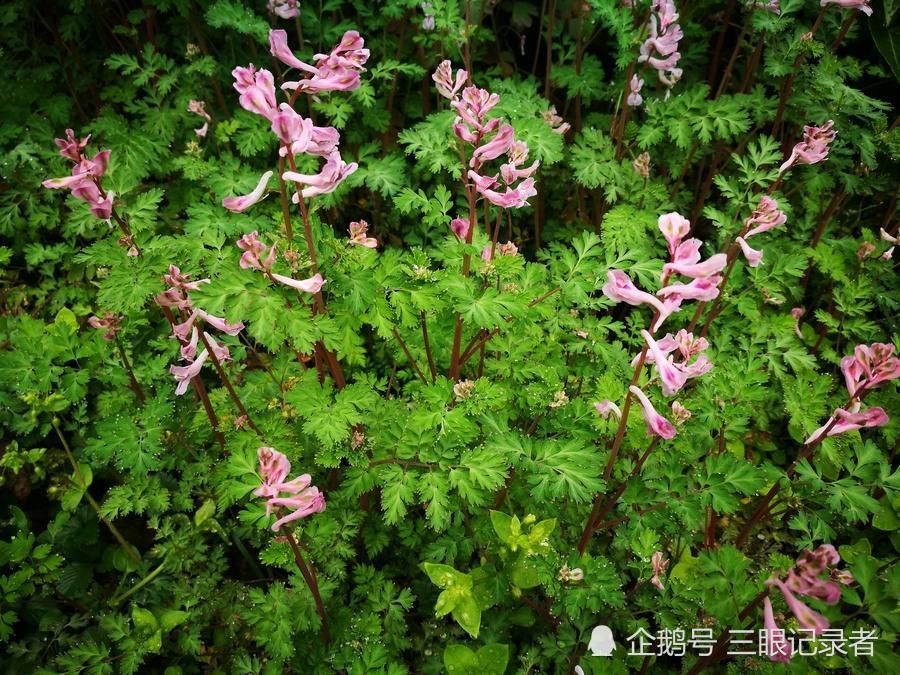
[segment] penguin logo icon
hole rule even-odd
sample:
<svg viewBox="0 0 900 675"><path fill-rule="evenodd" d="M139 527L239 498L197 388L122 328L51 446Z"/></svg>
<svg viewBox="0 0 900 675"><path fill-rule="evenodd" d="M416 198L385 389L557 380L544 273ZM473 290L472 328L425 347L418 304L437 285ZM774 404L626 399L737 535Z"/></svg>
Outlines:
<svg viewBox="0 0 900 675"><path fill-rule="evenodd" d="M611 656L616 647L611 629L605 625L598 625L592 631L591 637L587 647L592 656L598 656L607 657Z"/></svg>

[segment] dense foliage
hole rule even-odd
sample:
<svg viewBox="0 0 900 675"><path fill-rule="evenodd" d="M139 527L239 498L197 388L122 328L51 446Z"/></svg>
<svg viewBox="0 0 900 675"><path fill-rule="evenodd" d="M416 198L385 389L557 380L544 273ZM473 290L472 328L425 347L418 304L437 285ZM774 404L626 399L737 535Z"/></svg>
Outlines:
<svg viewBox="0 0 900 675"><path fill-rule="evenodd" d="M900 627L898 420L898 192L900 132L892 102L900 75L900 12L896 0L728 0L542 0L345 0L177 0L74 2L11 0L1 4L0 195L0 642L4 672L433 673L900 672L893 646ZM766 643L741 653L725 640L740 628ZM598 624L610 627L617 651L597 657ZM631 636L653 636L650 652L633 653Z"/></svg>

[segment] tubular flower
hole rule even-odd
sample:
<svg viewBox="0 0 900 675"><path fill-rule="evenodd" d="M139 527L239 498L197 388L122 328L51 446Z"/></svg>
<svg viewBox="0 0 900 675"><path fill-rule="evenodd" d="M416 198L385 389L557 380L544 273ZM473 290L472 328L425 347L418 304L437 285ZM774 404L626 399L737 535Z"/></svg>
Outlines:
<svg viewBox="0 0 900 675"><path fill-rule="evenodd" d="M332 192L350 175L355 172L358 166L355 162L347 164L342 159L339 152L335 150L328 157L320 172L314 175L305 175L290 171L284 172L281 177L285 180L291 181L307 186L302 189L301 195L304 199ZM292 197L292 203L300 203L296 192Z"/></svg>
<svg viewBox="0 0 900 675"><path fill-rule="evenodd" d="M235 197L228 197L223 200L222 205L228 210L235 213L240 213L246 210L264 198L267 185L269 180L274 173L271 171L267 171L262 175L253 191L247 195Z"/></svg>
<svg viewBox="0 0 900 675"><path fill-rule="evenodd" d="M763 256L763 251L754 249L749 246L743 237L738 236L735 240L739 245L747 261L747 264L751 267L756 267L761 263Z"/></svg>
<svg viewBox="0 0 900 675"><path fill-rule="evenodd" d="M853 355L844 357L841 361L841 368L851 400L848 410L838 408L821 428L816 430L804 443L809 444L817 441L830 425L827 436L837 435L858 429L885 425L890 420L882 408L872 408L862 413L859 412L862 394L867 390L871 390L885 382L900 378L900 358L893 355L894 349L893 344L875 343L871 345L857 345Z"/></svg>
<svg viewBox="0 0 900 675"><path fill-rule="evenodd" d="M253 269L265 272L270 271L276 259L276 252L274 243L267 251L265 245L259 240L257 231L252 232L244 235L237 242L237 247L243 251L239 264L242 269Z"/></svg>
<svg viewBox="0 0 900 675"><path fill-rule="evenodd" d="M470 221L467 219L458 217L452 220L450 224L451 230L456 237L462 241L466 241L470 228Z"/></svg>
<svg viewBox="0 0 900 675"><path fill-rule="evenodd" d="M643 304L649 305L657 311L658 317L651 328L651 332L655 332L668 316L680 309L681 301L680 297L666 299L662 301L649 293L639 290L625 273L619 270L610 269L607 274L609 279L603 287L603 294L615 302L623 302L635 306Z"/></svg>
<svg viewBox="0 0 900 675"><path fill-rule="evenodd" d="M112 216L114 196L112 192L104 193L100 185L100 179L107 171L110 154L109 149L99 152L89 159L81 153L91 136L78 140L71 129L66 129L66 139L55 139L55 143L60 149L60 155L74 162L71 175L62 178L48 179L42 182L43 187L50 189L68 189L75 198L88 204L92 215L101 220L109 220Z"/></svg>
<svg viewBox="0 0 900 675"><path fill-rule="evenodd" d="M675 365L671 357L667 357L660 349L657 343L647 330L642 330L641 334L648 346L650 354L653 354L655 367L660 380L662 389L664 396L671 396L678 392L686 383L687 377L683 370Z"/></svg>
<svg viewBox="0 0 900 675"><path fill-rule="evenodd" d="M270 13L283 19L291 19L299 16L300 12L297 0L268 0L267 8Z"/></svg>
<svg viewBox="0 0 900 675"><path fill-rule="evenodd" d="M349 243L355 245L375 249L378 244L377 239L367 236L368 222L364 221L355 221L350 223L348 228L350 234Z"/></svg>
<svg viewBox="0 0 900 675"><path fill-rule="evenodd" d="M265 69L256 70L251 63L248 67L236 67L232 72L235 81L233 86L239 94L239 104L246 110L252 113L260 115L270 120L277 112L276 97L274 85L274 78L271 72Z"/></svg>
<svg viewBox="0 0 900 675"><path fill-rule="evenodd" d="M690 222L675 211L670 213L659 216L658 221L658 226L667 241L669 254L673 257L683 239L690 232Z"/></svg>
<svg viewBox="0 0 900 675"><path fill-rule="evenodd" d="M179 396L183 395L186 391L191 382L200 372L204 363L208 357L208 352L205 348L188 366L171 366L169 370L176 380L177 384L175 394Z"/></svg>
<svg viewBox="0 0 900 675"><path fill-rule="evenodd" d="M771 579L766 582L766 585L773 585L778 587L781 592L788 607L795 617L802 628L812 631L813 636L819 636L830 624L826 618L813 610L795 596L787 585L779 579Z"/></svg>
<svg viewBox="0 0 900 675"><path fill-rule="evenodd" d="M111 341L115 339L117 334L121 327L121 319L112 313L106 312L102 318L93 315L87 320L88 325L95 329L104 331L103 339L107 341Z"/></svg>
<svg viewBox="0 0 900 675"><path fill-rule="evenodd" d="M727 264L727 256L723 253L714 254L704 262L700 262L699 246L701 242L697 239L690 239L680 243L676 249L673 262L667 263L663 266L663 272L664 278L671 274L675 273L695 279L712 277L719 274Z"/></svg>
<svg viewBox="0 0 900 675"><path fill-rule="evenodd" d="M661 415L659 415L645 394L638 387L631 385L628 390L638 399L641 406L644 419L647 425L647 431L648 435L655 435L665 439L672 439L677 433L674 425Z"/></svg>
<svg viewBox="0 0 900 675"><path fill-rule="evenodd" d="M651 561L653 572L650 583L660 590L664 590L664 587L660 577L665 571L668 568L670 561L664 558L664 553L661 551L656 551L651 557Z"/></svg>
<svg viewBox="0 0 900 675"><path fill-rule="evenodd" d="M253 269L265 273L271 279L277 282L291 287L302 292L314 294L320 291L325 282L321 274L316 274L310 278L302 280L297 280L287 276L272 273L271 269L277 257L275 245L267 249L266 245L259 240L257 231L242 236L235 244L243 251L239 264L244 269ZM204 317L207 322L210 320ZM219 329L228 332L223 328Z"/></svg>
<svg viewBox="0 0 900 675"><path fill-rule="evenodd" d="M364 65L368 60L370 52L364 48L364 41L356 31L347 31L338 45L328 54L314 54L315 66L309 66L295 57L287 45L286 33L272 37L272 34L280 31L270 31L270 45L273 55L289 65L313 75L308 79L286 82L281 86L284 90L299 90L310 95L325 91L349 91L357 89L360 84L360 72L365 71Z"/></svg>
<svg viewBox="0 0 900 675"><path fill-rule="evenodd" d="M779 174L784 173L798 164L816 164L827 158L830 144L835 140L836 133L833 129L834 124L831 119L820 127L812 126L804 126L804 138L795 145L789 157L780 167Z"/></svg>
<svg viewBox="0 0 900 675"><path fill-rule="evenodd" d="M468 72L462 69L458 69L454 78L452 70L452 65L449 60L445 60L440 63L438 67L432 75L432 79L435 83L438 93L445 98L452 100L456 98L459 91L465 83L468 77Z"/></svg>
<svg viewBox="0 0 900 675"><path fill-rule="evenodd" d="M638 107L643 104L643 99L640 93L644 83L644 79L639 79L635 73L631 79L629 85L629 93L626 102L628 106L634 107Z"/></svg>
<svg viewBox="0 0 900 675"><path fill-rule="evenodd" d="M687 284L680 283L670 284L657 291L657 295L666 298L671 296L680 298L684 300L712 301L720 294L718 287L722 280L722 275L712 275L714 276L703 278L698 278L693 280Z"/></svg>
<svg viewBox="0 0 900 675"><path fill-rule="evenodd" d="M676 426L682 426L693 414L678 401L673 401L671 407L673 420Z"/></svg>
<svg viewBox="0 0 900 675"><path fill-rule="evenodd" d="M212 119L205 109L205 102L197 100L190 100L188 106L187 110L203 119L204 123L201 127L194 130L196 135L202 138L206 136L209 125Z"/></svg>
<svg viewBox="0 0 900 675"><path fill-rule="evenodd" d="M563 135L571 128L571 125L563 120L562 116L559 116L555 106L550 106L547 111L542 113L542 119L547 122L555 133Z"/></svg>
<svg viewBox="0 0 900 675"><path fill-rule="evenodd" d="M775 622L773 608L770 598L766 596L763 602L764 629L765 643L764 651L771 661L782 662L786 663L790 661L792 654L792 648L790 643L785 637L784 630L779 628Z"/></svg>
<svg viewBox="0 0 900 675"><path fill-rule="evenodd" d="M776 200L765 195L761 197L759 204L750 217L744 221L745 228L749 228L743 238L749 238L784 224L787 219L785 214L778 209L778 204Z"/></svg>
<svg viewBox="0 0 900 675"><path fill-rule="evenodd" d="M254 491L253 495L266 499L266 514L270 515L284 508L291 510L289 514L278 519L272 526L272 531L277 531L285 524L324 511L326 506L324 495L315 487L311 485L312 480L310 474L303 474L289 481L285 481L291 470L290 461L281 453L269 447L260 447L258 451L261 481L260 486Z"/></svg>
<svg viewBox="0 0 900 675"><path fill-rule="evenodd" d="M609 400L605 400L593 403L593 406L600 417L604 419L609 419L611 415L615 415L616 419L621 419L622 414L620 408L613 402Z"/></svg>
<svg viewBox="0 0 900 675"><path fill-rule="evenodd" d="M676 66L680 59L680 54L677 50L679 41L683 38L683 33L677 22L679 17L672 0L653 0L651 7L652 12L649 21L649 36L641 46L638 63L647 63L657 71L659 80L671 89L681 77L683 71Z"/></svg>
<svg viewBox="0 0 900 675"><path fill-rule="evenodd" d="M873 11L869 4L869 0L820 0L820 6L824 7L828 5L837 5L842 8L851 9L856 9L862 12L868 16L872 15Z"/></svg>

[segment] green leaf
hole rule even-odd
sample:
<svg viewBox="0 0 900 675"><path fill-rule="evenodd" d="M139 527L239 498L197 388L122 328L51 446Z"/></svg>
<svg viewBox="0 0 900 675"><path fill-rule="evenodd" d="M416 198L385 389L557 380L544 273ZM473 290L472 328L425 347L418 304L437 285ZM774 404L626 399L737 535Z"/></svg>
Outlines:
<svg viewBox="0 0 900 675"><path fill-rule="evenodd" d="M463 629L473 638L477 638L479 633L481 620L481 609L470 591L460 596L452 611L452 616Z"/></svg>

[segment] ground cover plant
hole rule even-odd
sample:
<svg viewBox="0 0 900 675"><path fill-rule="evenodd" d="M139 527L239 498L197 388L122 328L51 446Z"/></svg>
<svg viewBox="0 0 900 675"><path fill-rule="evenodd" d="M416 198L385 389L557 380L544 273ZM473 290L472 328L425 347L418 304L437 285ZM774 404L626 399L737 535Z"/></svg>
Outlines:
<svg viewBox="0 0 900 675"><path fill-rule="evenodd" d="M170 673L897 673L900 513L897 199L900 128L894 107L900 70L900 11L895 0L582 0L412 1L177 0L47 3L13 0L1 4L0 195L0 640L3 672Z"/></svg>

